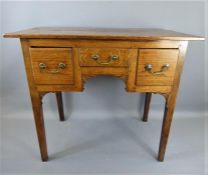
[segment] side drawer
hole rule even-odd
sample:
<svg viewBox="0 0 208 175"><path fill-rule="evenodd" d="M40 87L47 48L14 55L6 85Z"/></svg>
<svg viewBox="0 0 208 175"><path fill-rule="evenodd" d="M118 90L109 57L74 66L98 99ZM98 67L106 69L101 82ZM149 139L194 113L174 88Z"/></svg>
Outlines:
<svg viewBox="0 0 208 175"><path fill-rule="evenodd" d="M136 85L141 86L147 86L145 85L152 86L158 85L161 86L169 86L173 84L173 81L176 69L177 62L179 53L178 49L139 49L138 54L136 80Z"/></svg>
<svg viewBox="0 0 208 175"><path fill-rule="evenodd" d="M35 83L38 84L73 84L74 82L74 73L73 66L72 49L70 48L30 48L30 53L32 69Z"/></svg>
<svg viewBox="0 0 208 175"><path fill-rule="evenodd" d="M80 66L101 66L120 67L126 67L128 66L128 62L130 55L130 49L126 49L108 48L80 48L79 51L79 60Z"/></svg>

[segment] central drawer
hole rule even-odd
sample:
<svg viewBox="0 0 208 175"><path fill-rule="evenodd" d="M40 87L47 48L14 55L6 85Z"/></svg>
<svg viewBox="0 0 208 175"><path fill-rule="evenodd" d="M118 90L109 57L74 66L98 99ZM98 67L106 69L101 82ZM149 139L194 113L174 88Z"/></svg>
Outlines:
<svg viewBox="0 0 208 175"><path fill-rule="evenodd" d="M106 66L113 67L126 67L128 66L128 62L130 55L130 50L128 49L107 48L106 48L80 48L79 51L79 60L80 66L91 66L91 67L95 66L106 67Z"/></svg>

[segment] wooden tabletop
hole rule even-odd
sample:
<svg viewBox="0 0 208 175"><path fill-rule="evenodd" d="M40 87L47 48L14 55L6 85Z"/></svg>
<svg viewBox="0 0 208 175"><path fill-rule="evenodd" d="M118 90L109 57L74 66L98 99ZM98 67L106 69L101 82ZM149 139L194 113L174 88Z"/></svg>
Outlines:
<svg viewBox="0 0 208 175"><path fill-rule="evenodd" d="M204 37L196 36L177 32L169 30L160 29L138 28L83 28L61 27L38 27L11 33L7 33L3 36L5 37L18 38L61 38L82 39L94 39L127 40L204 40Z"/></svg>

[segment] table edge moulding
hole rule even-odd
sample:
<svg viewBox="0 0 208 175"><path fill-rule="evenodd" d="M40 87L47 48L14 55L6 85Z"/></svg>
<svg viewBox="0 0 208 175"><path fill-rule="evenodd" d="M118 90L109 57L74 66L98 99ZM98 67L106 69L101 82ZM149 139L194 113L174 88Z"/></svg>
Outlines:
<svg viewBox="0 0 208 175"><path fill-rule="evenodd" d="M82 92L84 89L84 85L88 78L101 75L115 76L122 79L125 84L127 92L138 93L146 93L144 109L143 120L147 122L152 93L161 94L165 100L164 112L158 156L158 161L163 161L165 153L176 101L181 75L183 68L188 42L192 40L204 40L204 37L196 36L163 29L127 28L123 29L109 28L94 28L60 27L38 27L11 33L4 34L4 37L13 38L20 38L24 60L25 67L31 99L34 118L42 161L47 161L48 157L42 105L42 100L44 95L51 92L56 94L57 103L60 120L64 122L64 112L62 98L62 92Z"/></svg>

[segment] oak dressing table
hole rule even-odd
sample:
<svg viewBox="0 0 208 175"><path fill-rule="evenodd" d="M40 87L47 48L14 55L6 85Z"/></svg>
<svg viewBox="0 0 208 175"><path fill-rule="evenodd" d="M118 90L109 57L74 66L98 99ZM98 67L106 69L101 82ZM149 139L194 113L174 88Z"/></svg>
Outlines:
<svg viewBox="0 0 208 175"><path fill-rule="evenodd" d="M45 94L52 92L56 94L58 109L61 121L64 121L64 116L61 92L65 91L70 92L81 92L84 88L84 82L91 77L101 75L107 75L119 77L125 82L127 92L137 92L146 93L144 109L143 121L147 121L152 92L153 93L161 94L165 98L165 102L164 116L159 147L158 160L163 162L167 143L177 95L181 74L183 67L188 41L193 40L203 40L204 38L172 31L159 29L117 29L54 27L41 27L5 34L4 37L20 38L31 99L42 161L47 161L48 157L42 107L42 99Z"/></svg>

